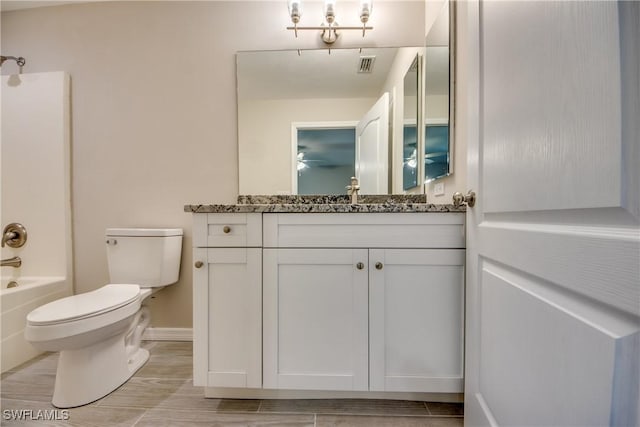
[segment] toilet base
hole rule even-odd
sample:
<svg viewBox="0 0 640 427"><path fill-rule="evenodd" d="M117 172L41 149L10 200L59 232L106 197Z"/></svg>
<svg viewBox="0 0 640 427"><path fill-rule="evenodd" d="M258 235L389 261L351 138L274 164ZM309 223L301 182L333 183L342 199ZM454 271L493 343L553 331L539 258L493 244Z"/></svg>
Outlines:
<svg viewBox="0 0 640 427"><path fill-rule="evenodd" d="M85 405L101 398L112 392L127 381L149 359L149 351L143 348L139 348L132 354L128 355L125 344L126 334L123 333L109 338L88 347L78 349L61 351L59 358L52 404L58 408L68 408Z"/></svg>

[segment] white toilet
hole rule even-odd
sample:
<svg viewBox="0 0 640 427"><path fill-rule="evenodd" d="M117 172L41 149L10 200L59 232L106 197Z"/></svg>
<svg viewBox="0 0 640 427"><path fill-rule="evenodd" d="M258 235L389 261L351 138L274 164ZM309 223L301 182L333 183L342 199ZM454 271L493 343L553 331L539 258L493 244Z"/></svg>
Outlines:
<svg viewBox="0 0 640 427"><path fill-rule="evenodd" d="M88 404L108 394L127 381L149 359L149 352L140 346L141 336L149 321L149 309L143 304L146 298L163 287L178 282L183 231L178 229L111 228L106 230L107 256L111 283L93 291L68 297L43 305L28 314L24 337L37 349L45 351L60 351L52 404L59 408L68 408Z"/></svg>

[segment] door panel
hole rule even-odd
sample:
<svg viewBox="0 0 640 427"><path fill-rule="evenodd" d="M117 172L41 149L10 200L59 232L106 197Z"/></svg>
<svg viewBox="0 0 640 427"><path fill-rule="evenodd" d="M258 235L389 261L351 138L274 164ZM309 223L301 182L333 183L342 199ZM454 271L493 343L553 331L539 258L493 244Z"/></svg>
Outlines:
<svg viewBox="0 0 640 427"><path fill-rule="evenodd" d="M260 388L262 384L261 361L261 274L262 248L207 248L207 264L209 289L208 296L209 315L208 320L209 341L208 358L208 387L239 387Z"/></svg>
<svg viewBox="0 0 640 427"><path fill-rule="evenodd" d="M194 268L194 384L199 386L218 387L239 387L260 388L262 384L262 365L261 361L262 345L262 295L261 290L262 248L194 248L194 259L203 262L203 266Z"/></svg>
<svg viewBox="0 0 640 427"><path fill-rule="evenodd" d="M483 59L482 82L484 112L483 117L484 212L504 212L621 206L620 89L620 67L619 52L610 52L614 45L618 49L619 28L617 6L612 2L543 2L489 2L481 3L483 19L481 33Z"/></svg>
<svg viewBox="0 0 640 427"><path fill-rule="evenodd" d="M368 300L367 249L264 249L264 388L324 390L368 390ZM362 269L357 268L357 263L362 263Z"/></svg>
<svg viewBox="0 0 640 427"><path fill-rule="evenodd" d="M464 24L458 46L466 53L468 85L464 108L468 138L468 186L477 193L476 207L467 209L467 284L466 303L465 425L637 425L640 382L637 362L640 358L640 236L637 200L640 183L628 180L628 155L638 155L639 127L630 126L621 105L638 105L638 25L640 6L636 3L594 2L477 2L460 4ZM620 57L624 49L637 61L634 69ZM630 13L635 19L620 19Z"/></svg>
<svg viewBox="0 0 640 427"><path fill-rule="evenodd" d="M488 260L483 260L480 294L480 361L479 390L501 425L522 425L524 420L535 420L534 425L609 425L611 398L614 394L613 381L616 358L616 345L624 345L622 337L633 336L635 324L610 309L576 298L572 295L517 270L512 270ZM550 403L552 409L540 412L540 408L549 408Z"/></svg>
<svg viewBox="0 0 640 427"><path fill-rule="evenodd" d="M370 390L376 391L444 392L455 393L463 391L463 314L464 250L398 249L370 249Z"/></svg>
<svg viewBox="0 0 640 427"><path fill-rule="evenodd" d="M388 155L389 125L389 95L385 92L359 122L356 128L356 176L359 181L361 194L388 194Z"/></svg>

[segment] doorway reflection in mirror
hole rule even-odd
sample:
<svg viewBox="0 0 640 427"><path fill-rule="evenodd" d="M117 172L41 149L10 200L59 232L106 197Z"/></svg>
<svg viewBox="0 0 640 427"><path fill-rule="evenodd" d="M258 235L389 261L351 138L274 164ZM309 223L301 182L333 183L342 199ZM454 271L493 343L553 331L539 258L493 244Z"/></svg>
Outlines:
<svg viewBox="0 0 640 427"><path fill-rule="evenodd" d="M297 168L295 194L305 195L322 194L345 194L345 182L349 182L351 176L355 175L355 126L342 128L321 127L311 128L296 128L296 154Z"/></svg>

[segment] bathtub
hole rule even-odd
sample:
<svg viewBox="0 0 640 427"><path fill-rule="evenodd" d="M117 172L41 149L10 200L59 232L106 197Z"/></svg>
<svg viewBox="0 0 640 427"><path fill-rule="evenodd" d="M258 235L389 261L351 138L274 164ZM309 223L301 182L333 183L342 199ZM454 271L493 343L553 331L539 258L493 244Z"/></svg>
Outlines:
<svg viewBox="0 0 640 427"><path fill-rule="evenodd" d="M0 298L1 312L0 316L1 334L0 358L1 362L1 371L4 372L19 365L41 353L32 347L24 338L24 331L27 314L36 307L72 294L70 280L64 277L50 276L32 276L28 277L1 278Z"/></svg>

